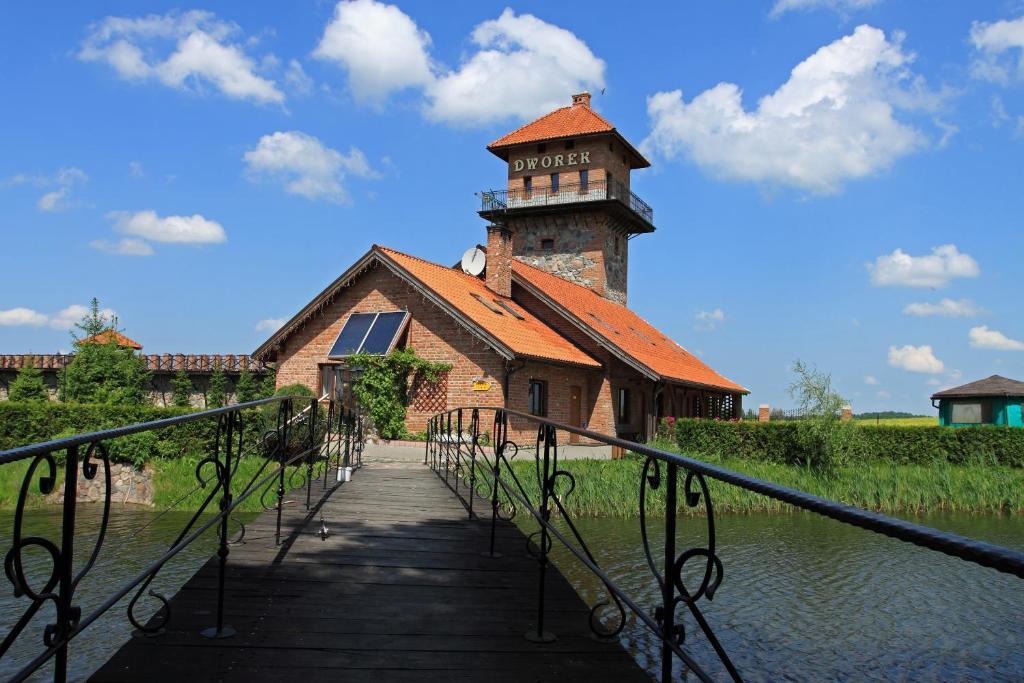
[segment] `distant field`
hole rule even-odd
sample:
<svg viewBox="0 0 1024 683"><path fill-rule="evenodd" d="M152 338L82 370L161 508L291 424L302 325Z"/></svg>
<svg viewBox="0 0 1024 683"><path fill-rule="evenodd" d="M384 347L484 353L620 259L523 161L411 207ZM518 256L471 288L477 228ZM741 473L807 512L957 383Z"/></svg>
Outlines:
<svg viewBox="0 0 1024 683"><path fill-rule="evenodd" d="M938 426L939 422L937 417L911 417L909 418L885 418L877 420L877 426ZM876 420L873 418L858 418L854 422L863 426L876 426Z"/></svg>

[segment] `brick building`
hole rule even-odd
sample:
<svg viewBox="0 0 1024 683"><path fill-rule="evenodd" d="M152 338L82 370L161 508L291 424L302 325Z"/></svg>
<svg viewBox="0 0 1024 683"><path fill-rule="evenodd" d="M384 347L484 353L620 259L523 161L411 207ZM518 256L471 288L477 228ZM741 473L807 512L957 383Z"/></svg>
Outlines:
<svg viewBox="0 0 1024 683"><path fill-rule="evenodd" d="M435 264L376 244L252 354L258 362L275 362L278 386L300 382L321 393L335 388L346 355L359 350L384 353L395 347L410 347L427 360L449 362L453 369L437 384L412 388L407 423L409 431L422 431L430 414L458 406L503 406L606 433L641 440L652 434L659 416L739 418L744 387L722 376L626 307L629 240L654 231L652 210L630 191L630 173L650 164L611 124L591 109L589 93L572 97L572 104L544 116L491 143L487 149L507 163L507 189L482 192L480 216L488 221L486 245L454 266Z"/></svg>

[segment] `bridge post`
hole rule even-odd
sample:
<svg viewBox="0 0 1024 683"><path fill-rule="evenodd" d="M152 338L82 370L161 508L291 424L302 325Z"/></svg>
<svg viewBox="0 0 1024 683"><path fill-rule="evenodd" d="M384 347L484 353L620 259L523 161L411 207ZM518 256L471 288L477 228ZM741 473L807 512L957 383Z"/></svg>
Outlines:
<svg viewBox="0 0 1024 683"><path fill-rule="evenodd" d="M281 403L278 415L278 444L279 474L277 492L276 530L275 535L275 545L280 545L281 527L284 493L285 495L285 467L287 460L287 449L289 426L291 417L292 399L288 398Z"/></svg>
<svg viewBox="0 0 1024 683"><path fill-rule="evenodd" d="M316 445L316 420L318 409L318 399L312 398L310 405L309 432L309 441L306 458L306 510L309 511L311 504L311 493L313 466L314 449Z"/></svg>
<svg viewBox="0 0 1024 683"><path fill-rule="evenodd" d="M232 473L232 448L236 425L238 429L239 444L241 444L242 430L240 412L224 413L220 418L223 424L224 447L222 461L220 457L220 441L216 445L217 451L214 455L221 493L219 506L221 517L219 527L218 568L218 583L216 624L202 631L200 635L212 639L220 639L235 636L236 630L232 627L224 624L224 600L226 573L226 565L229 552L228 543L228 533L229 511L232 501L231 485Z"/></svg>
<svg viewBox="0 0 1024 683"><path fill-rule="evenodd" d="M471 433L470 456L470 466L469 495L468 516L470 520L474 517L473 507L476 477L476 451L479 434L479 409L474 408L471 415Z"/></svg>
<svg viewBox="0 0 1024 683"><path fill-rule="evenodd" d="M527 640L537 643L550 643L558 638L552 633L544 630L546 569L548 564L548 550L551 542L548 527L550 516L550 498L554 481L552 464L557 465L557 444L555 427L545 424L541 429L543 440L543 466L541 486L541 503L540 512L541 516L540 541L538 555L538 610L536 631L528 631L525 635Z"/></svg>
<svg viewBox="0 0 1024 683"><path fill-rule="evenodd" d="M55 625L46 627L46 631L50 631L48 637L57 640L65 639L73 626L72 611L72 603L74 590L73 577L73 549L78 481L78 446L72 446L65 452L63 505L62 512L62 533L57 572L59 585ZM55 683L65 683L67 676L68 644L64 642L55 653L54 678Z"/></svg>
<svg viewBox="0 0 1024 683"><path fill-rule="evenodd" d="M461 462L461 451L463 443L462 437L463 431L463 412L461 407L457 411L457 423L456 428L457 438L455 452L456 461L454 466L455 482L455 492L458 496L460 478Z"/></svg>
<svg viewBox="0 0 1024 683"><path fill-rule="evenodd" d="M492 449L494 456L493 473L493 484L491 502L491 522L489 552L481 554L486 557L495 558L502 557L501 553L495 552L496 525L498 517L499 501L499 494L500 462L503 456L505 447L508 421L504 410L498 408L495 412Z"/></svg>
<svg viewBox="0 0 1024 683"><path fill-rule="evenodd" d="M669 644L675 636L674 614L675 610L674 593L674 585L676 550L677 479L678 465L670 462L667 466L667 476L664 551L664 559L661 614L662 619L661 682L666 683L672 682L672 672L674 660L672 650Z"/></svg>

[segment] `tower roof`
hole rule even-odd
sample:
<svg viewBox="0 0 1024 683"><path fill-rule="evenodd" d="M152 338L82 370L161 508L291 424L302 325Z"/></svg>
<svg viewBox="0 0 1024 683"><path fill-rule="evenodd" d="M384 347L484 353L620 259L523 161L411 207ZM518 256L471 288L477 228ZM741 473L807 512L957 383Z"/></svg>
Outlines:
<svg viewBox="0 0 1024 683"><path fill-rule="evenodd" d="M112 328L110 328L100 332L97 334L83 339L78 343L83 344L104 344L115 343L119 346L139 350L143 349L142 345Z"/></svg>
<svg viewBox="0 0 1024 683"><path fill-rule="evenodd" d="M502 159L508 159L508 148L524 144L542 142L593 135L610 134L617 138L631 153L631 168L645 168L651 165L617 130L611 123L590 108L590 93L581 93L573 96L573 105L557 109L499 138L488 145L487 149Z"/></svg>

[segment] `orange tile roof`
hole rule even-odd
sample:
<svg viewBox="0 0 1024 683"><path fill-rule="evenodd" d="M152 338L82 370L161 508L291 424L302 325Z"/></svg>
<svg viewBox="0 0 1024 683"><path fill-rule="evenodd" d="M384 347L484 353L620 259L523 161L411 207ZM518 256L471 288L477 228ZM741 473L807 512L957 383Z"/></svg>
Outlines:
<svg viewBox="0 0 1024 683"><path fill-rule="evenodd" d="M520 144L542 141L577 135L583 135L614 131L615 127L585 104L575 104L554 111L526 124L496 140L487 146L488 150Z"/></svg>
<svg viewBox="0 0 1024 683"><path fill-rule="evenodd" d="M98 343L99 344L106 344L114 342L121 347L128 347L137 350L143 349L142 345L119 332L113 329L107 329L95 335L81 340L79 343L84 344Z"/></svg>
<svg viewBox="0 0 1024 683"><path fill-rule="evenodd" d="M569 282L517 260L513 260L513 273L516 278L544 294L595 333L655 374L668 379L744 393L750 393L744 387L722 376L685 349L667 337L628 308L604 298L585 287Z"/></svg>
<svg viewBox="0 0 1024 683"><path fill-rule="evenodd" d="M499 296L485 286L484 282L459 270L426 261L376 244L373 249L424 285L518 356L596 368L602 367L599 362L575 346L511 299ZM497 314L476 298L474 293L489 302L502 301L524 316L521 321L508 312Z"/></svg>

